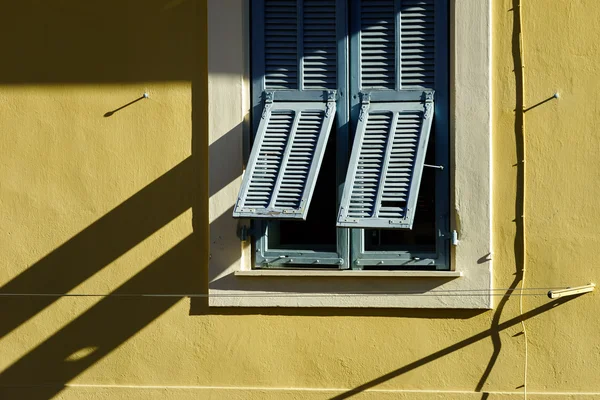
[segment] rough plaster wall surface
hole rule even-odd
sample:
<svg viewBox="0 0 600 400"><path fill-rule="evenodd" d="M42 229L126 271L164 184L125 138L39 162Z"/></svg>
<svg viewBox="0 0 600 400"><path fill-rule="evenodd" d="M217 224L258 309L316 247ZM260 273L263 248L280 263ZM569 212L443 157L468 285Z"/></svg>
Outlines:
<svg viewBox="0 0 600 400"><path fill-rule="evenodd" d="M197 111L203 107L202 71L206 71L206 60L192 56L202 49L202 2L157 0L105 2L102 7L75 1L52 2L22 1L3 10L0 23L3 60L15 60L0 65L0 290L23 293L71 292L83 294L206 293L207 227L196 222L206 220L207 199L205 155L195 145L210 142ZM129 297L66 297L58 299L26 296L0 299L0 398L39 399L181 399L192 398L323 399L373 389L352 398L377 399L480 399L489 392L487 399L522 399L523 335L519 335L518 300L512 296L499 311L373 310L209 310L201 299ZM600 214L597 210L600 139L596 106L600 5L596 0L561 1L529 0L524 3L526 106L530 106L560 91L560 100L547 102L526 113L528 179L527 228L528 286L533 287L580 285L597 279L596 255ZM597 293L593 293L550 308L545 297L525 297L529 341L529 387L531 399L594 399L600 397L600 348ZM494 97L493 118L495 287L508 288L515 274L515 102L512 0L493 1ZM152 96L106 118L102 115L139 97L146 90ZM243 85L239 76L213 77L209 84ZM212 117L210 122L227 130L238 125ZM231 7L241 7L241 2L230 0ZM223 187L239 177L232 174Z"/></svg>

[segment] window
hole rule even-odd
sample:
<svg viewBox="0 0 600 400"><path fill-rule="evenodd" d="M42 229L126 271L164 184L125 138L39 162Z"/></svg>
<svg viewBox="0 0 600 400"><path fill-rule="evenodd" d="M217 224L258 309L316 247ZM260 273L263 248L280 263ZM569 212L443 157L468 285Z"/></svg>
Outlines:
<svg viewBox="0 0 600 400"><path fill-rule="evenodd" d="M448 50L448 0L252 0L252 119L254 144L233 216L251 218L256 251L255 268L304 268L449 270L449 209Z"/></svg>
<svg viewBox="0 0 600 400"><path fill-rule="evenodd" d="M245 131L258 131L248 121L250 114L262 113L262 104L253 103L249 88L252 82L248 66L257 46L250 46L251 16L254 8L245 0L208 2L208 114L208 183L210 194L208 201L209 237L209 305L215 307L392 307L415 308L491 308L493 303L489 293L492 286L491 191L491 0L471 1L449 0L449 102L448 123L450 156L447 171L451 180L449 206L453 229L458 231L460 243L450 248L451 270L403 270L401 264L386 272L365 267L360 271L333 263L325 268L308 268L313 264L291 264L289 268L255 268L254 251L250 251L250 240L240 240L251 218L234 219L231 214L242 182L242 153ZM337 218L343 191L335 183L346 180L345 170L340 172L337 161L338 148L345 146L346 159L350 158L356 126L348 126L347 136L339 132L337 119L347 103L347 118L352 122L351 102L343 103L336 97L335 114L307 217L307 224L315 212L325 211L332 221L330 230L315 229L299 232L288 229L272 230L266 238L284 251L297 249L300 243L311 257L319 252L338 255L338 232L348 232L348 228L337 229ZM396 238L374 236L363 236L366 252L386 251L386 245ZM344 50L349 58L352 44L351 11L344 5L349 36L344 37ZM469 296L438 296L444 290L459 290ZM336 190L335 200L329 204L319 194ZM345 73L350 91L352 60L348 58ZM415 234L405 229L381 231L389 235ZM436 120L431 129L429 147L438 136ZM436 90L434 118L439 116L440 93ZM269 223L286 225L297 222L290 218ZM316 100L298 97L289 102L312 102ZM412 230L417 231L419 215L417 211ZM436 169L424 168L423 173L439 173ZM428 186L423 175L420 193ZM347 251L357 250L357 246L351 247L349 234ZM278 103L276 90L272 103ZM372 294L352 296L366 291ZM411 292L410 296L393 294Z"/></svg>

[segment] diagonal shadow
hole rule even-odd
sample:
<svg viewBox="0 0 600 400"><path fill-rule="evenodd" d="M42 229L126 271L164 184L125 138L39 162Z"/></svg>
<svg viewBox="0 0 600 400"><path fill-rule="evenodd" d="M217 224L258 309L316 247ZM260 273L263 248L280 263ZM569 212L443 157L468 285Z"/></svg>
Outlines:
<svg viewBox="0 0 600 400"><path fill-rule="evenodd" d="M202 181L201 166L198 159L202 157L190 156L181 162L34 264L0 288L0 293L33 293L40 294L55 293L62 294L68 292L104 268L190 208L194 209L193 216L194 231L201 235L208 223L202 210L207 209L207 196L201 194L207 191L195 183ZM5 313L0 321L0 339L59 299L56 297L38 297L36 301L26 302L21 298L3 299L8 308L18 308L19 312ZM215 193L238 177L232 167L218 169L226 171L210 181L210 192ZM212 144L209 151L213 154L224 154L224 148L239 136L239 126L234 128ZM192 146L197 149L192 154L201 154L199 148L205 143L195 133ZM232 216L230 212L223 214L223 218ZM221 161L217 160L210 163L220 165Z"/></svg>
<svg viewBox="0 0 600 400"><path fill-rule="evenodd" d="M195 188L189 184L195 175L192 158L189 157L112 210L0 288L0 293L67 293L75 287L101 270L192 206ZM19 302L19 312L3 315L0 325L0 337L4 336L57 300L57 298L47 297L26 305Z"/></svg>
<svg viewBox="0 0 600 400"><path fill-rule="evenodd" d="M207 289L206 275L200 266L202 261L198 235L190 234L172 248L114 291L111 295L133 295L124 297L110 296L105 297L87 311L25 355L0 374L0 397L12 387L35 385L36 389L30 398L35 399L49 399L59 393L66 383L97 362L180 301L183 297L142 297L134 295L148 292L161 294L180 293L205 293ZM73 359L73 355L85 349L91 349L90 353L82 357ZM19 308L7 313L20 313Z"/></svg>
<svg viewBox="0 0 600 400"><path fill-rule="evenodd" d="M559 299L545 304L522 315L508 320L502 323L497 324L497 326L490 328L438 351L379 377L339 395L333 397L329 400L339 400L346 399L365 391L417 368L441 358L451 353L462 349L481 340L485 339L501 331L518 324L523 320L529 319L552 309L573 299L573 297Z"/></svg>
<svg viewBox="0 0 600 400"><path fill-rule="evenodd" d="M39 399L52 398L63 389L65 384L111 352L180 301L181 297L140 297L139 293L207 293L208 219L209 178L207 174L210 154L224 154L233 141L241 142L239 124L208 147L206 45L204 41L190 42L191 38L206 38L206 1L180 1L165 9L163 0L110 1L90 14L90 6L75 2L29 4L31 0L11 4L0 19L4 22L6 16L24 13L31 16L28 22L42 20L18 41L19 49L8 46L7 53L22 51L23 43L36 39L25 58L55 51L43 69L37 62L4 63L0 68L3 72L0 84L10 84L163 81L186 81L192 84L192 110L191 155L1 287L0 294L65 294L107 266L183 213L191 208L193 232L116 290L40 344L0 373L0 398L22 398L22 391L13 397L7 393L16 386L34 388L30 398ZM0 339L62 298L48 296L0 297ZM210 182L210 195L216 193L240 175L230 164L221 169L214 159L211 167L220 171ZM130 30L130 21L139 19L141 10L148 17L153 30ZM71 29L84 20L91 23L83 29ZM130 63L139 51L151 57L138 57L139 63ZM214 222L231 217L231 209ZM19 18L0 26L0 32ZM175 47L172 41L179 35L183 36ZM110 47L95 46L100 39ZM97 62L99 54L104 62ZM72 18L71 13L83 18Z"/></svg>
<svg viewBox="0 0 600 400"><path fill-rule="evenodd" d="M548 310L564 302L552 302L500 324L500 320L510 296L522 280L525 266L525 242L524 209L525 171L523 162L525 154L524 141L524 108L523 86L524 82L523 62L521 54L521 25L519 8L520 0L513 0L513 9L512 53L515 78L515 110L514 133L517 159L515 209L515 237L514 241L515 269L514 277L506 293L499 302L493 316L490 329L473 336L445 349L439 351L428 356L362 385L332 399L345 399L377 385L444 356L478 341L490 337L493 345L493 352L483 373L475 388L475 392L481 392L483 400L488 398L489 394L482 391L499 357L502 347L500 332L505 329Z"/></svg>

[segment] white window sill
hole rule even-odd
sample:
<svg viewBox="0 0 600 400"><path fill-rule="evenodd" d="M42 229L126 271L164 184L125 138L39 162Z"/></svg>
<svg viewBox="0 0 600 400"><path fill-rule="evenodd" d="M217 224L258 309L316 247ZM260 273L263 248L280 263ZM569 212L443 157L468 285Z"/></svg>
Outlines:
<svg viewBox="0 0 600 400"><path fill-rule="evenodd" d="M271 270L259 269L257 270L247 270L235 271L234 275L242 277L264 277L268 276L281 277L333 277L337 278L342 277L360 277L411 278L457 278L462 276L462 273L458 271L370 271L348 270L303 270L297 269L281 270Z"/></svg>
<svg viewBox="0 0 600 400"><path fill-rule="evenodd" d="M489 288L488 276L484 274L471 274L461 271L399 271L305 270L283 270L229 270L211 280L210 285L209 305L213 307L338 307L361 308L438 308L489 309L491 304L491 295L483 288Z"/></svg>

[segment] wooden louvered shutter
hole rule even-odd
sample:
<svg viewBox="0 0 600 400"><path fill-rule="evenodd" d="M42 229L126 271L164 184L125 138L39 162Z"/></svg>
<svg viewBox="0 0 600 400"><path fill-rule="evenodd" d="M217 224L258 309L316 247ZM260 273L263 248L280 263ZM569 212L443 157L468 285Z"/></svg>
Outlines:
<svg viewBox="0 0 600 400"><path fill-rule="evenodd" d="M267 103L263 114L236 205L234 209L234 217L275 218L290 218L305 219L316 181L316 176L318 172L335 112L335 101L324 102L292 102Z"/></svg>
<svg viewBox="0 0 600 400"><path fill-rule="evenodd" d="M433 114L432 102L384 102L367 104L359 120L338 220L340 226L363 228L412 228L424 160Z"/></svg>
<svg viewBox="0 0 600 400"><path fill-rule="evenodd" d="M435 0L357 0L354 6L355 26L359 33L352 46L353 64L357 73L352 85L353 96L361 99L360 109L351 156L338 217L338 226L361 228L412 228L424 161L432 123L435 81Z"/></svg>
<svg viewBox="0 0 600 400"><path fill-rule="evenodd" d="M255 136L239 196L233 212L234 217L267 218L282 219L287 218L306 219L310 202L336 112L336 97L338 62L337 45L339 13L338 0L254 0L252 4L253 18L253 73L262 78L253 84L254 93L262 93L263 102L262 109L256 110L253 117Z"/></svg>

